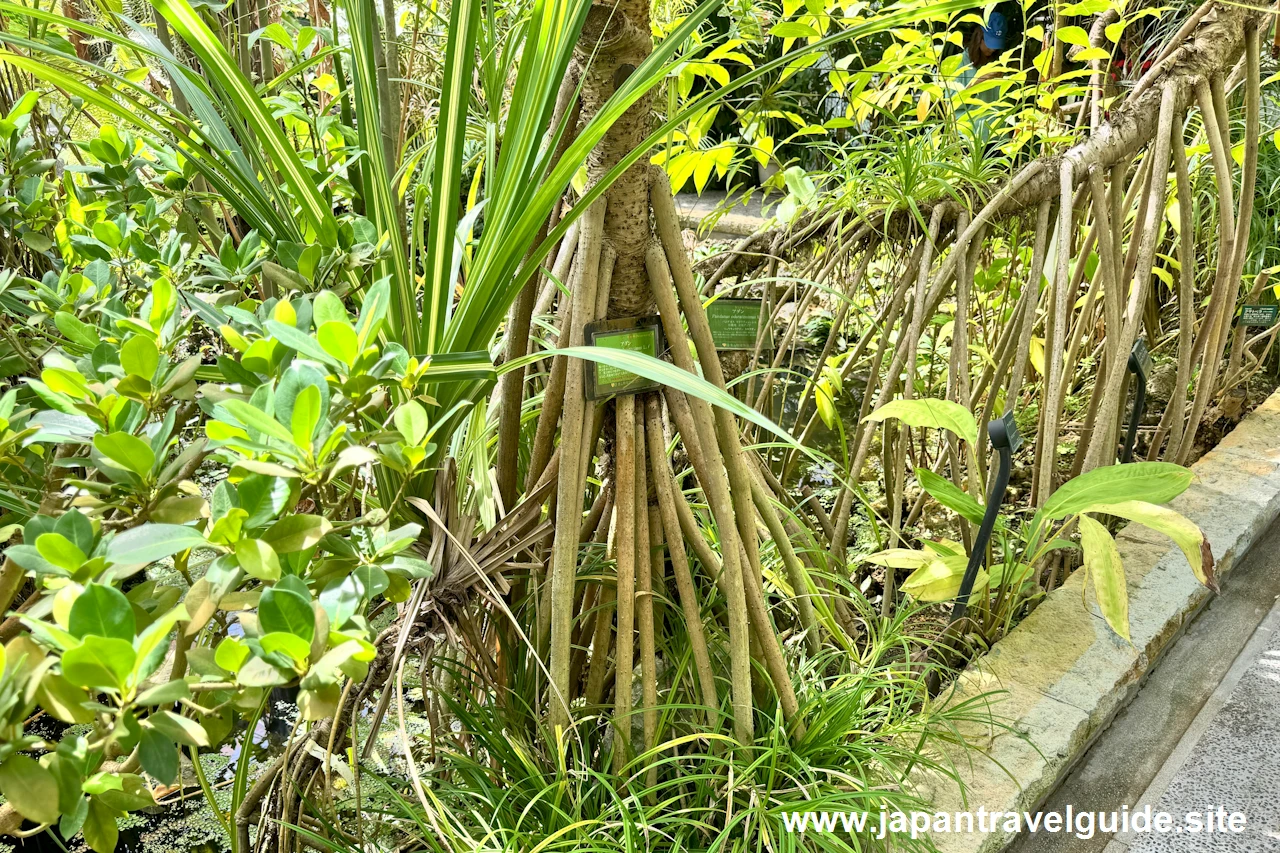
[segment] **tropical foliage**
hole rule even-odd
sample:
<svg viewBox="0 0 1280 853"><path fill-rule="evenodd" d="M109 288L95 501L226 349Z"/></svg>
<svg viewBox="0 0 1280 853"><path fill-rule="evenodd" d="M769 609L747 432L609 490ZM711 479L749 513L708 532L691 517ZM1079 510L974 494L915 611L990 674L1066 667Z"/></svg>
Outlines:
<svg viewBox="0 0 1280 853"><path fill-rule="evenodd" d="M1252 196L1275 154L1260 154L1262 99L1259 16L1235 7L1183 33L1152 9L1082 2L1047 17L1029 3L1024 38L975 89L954 84L962 33L985 19L961 2L595 5L585 0L429 4L163 0L125 4L0 2L0 607L0 832L111 852L141 812L197 787L228 850L878 849L875 837L791 837L782 817L789 809L906 810L926 805L914 784L921 772L952 779L974 730L1001 724L986 701L949 698L954 673L1078 569L1112 630L1129 639L1127 583L1113 534L1123 518L1171 537L1200 581L1214 587L1213 555L1196 524L1168 506L1192 481L1185 465L1232 416L1232 399L1266 386L1275 325L1254 336L1230 325L1238 301L1263 299L1269 208ZM671 188L776 190L767 228L729 248L689 255ZM1140 333L1171 377L1158 422L1143 425L1138 462L1116 465L1129 413L1127 358ZM1122 57L1140 69L1130 29L1206 45L1210 77L1187 78L1174 51L1137 87L1103 85ZM760 299L755 350L721 351L710 317L720 297ZM642 316L656 334L651 354L598 346L597 332ZM989 461L987 421L1027 432L1027 448ZM640 377L641 392L590 396L603 372ZM1146 132L1113 152L1101 127L1109 114ZM251 748L262 728L288 735L264 758ZM219 779L206 759L234 754Z"/></svg>

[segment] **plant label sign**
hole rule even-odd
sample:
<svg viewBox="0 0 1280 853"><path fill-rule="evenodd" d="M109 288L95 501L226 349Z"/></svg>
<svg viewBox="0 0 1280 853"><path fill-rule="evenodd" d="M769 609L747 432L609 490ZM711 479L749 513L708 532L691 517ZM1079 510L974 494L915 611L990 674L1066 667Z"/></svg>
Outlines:
<svg viewBox="0 0 1280 853"><path fill-rule="evenodd" d="M585 332L586 343L590 346L637 352L656 358L665 349L660 319L656 316L599 321L587 325ZM617 367L592 361L587 372L587 399L596 400L619 394L635 394L659 388L659 384Z"/></svg>
<svg viewBox="0 0 1280 853"><path fill-rule="evenodd" d="M1280 312L1280 305L1273 304L1269 305L1242 305L1239 322L1240 326L1251 326L1268 327L1274 325Z"/></svg>
<svg viewBox="0 0 1280 853"><path fill-rule="evenodd" d="M767 324L761 333L760 329L763 300L755 299L716 298L706 308L714 345L718 351L755 350L758 339L762 350L772 349L772 331Z"/></svg>
<svg viewBox="0 0 1280 853"><path fill-rule="evenodd" d="M1153 372L1153 363L1144 337L1139 337L1131 351L1129 362L1130 372L1141 373L1143 377L1150 377Z"/></svg>

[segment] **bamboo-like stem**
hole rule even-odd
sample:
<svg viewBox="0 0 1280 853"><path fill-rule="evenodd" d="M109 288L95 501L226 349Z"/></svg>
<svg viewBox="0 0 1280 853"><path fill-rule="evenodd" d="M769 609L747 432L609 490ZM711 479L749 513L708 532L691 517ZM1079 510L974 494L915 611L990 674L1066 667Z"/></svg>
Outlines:
<svg viewBox="0 0 1280 853"><path fill-rule="evenodd" d="M616 507L617 582L616 586L617 628L615 660L615 744L613 762L615 773L620 772L629 757L631 723L630 719L634 679L634 646L636 583L636 467L635 396L623 395L615 400L616 425L615 464L618 495Z"/></svg>
<svg viewBox="0 0 1280 853"><path fill-rule="evenodd" d="M1043 414L1043 427L1038 440L1038 480L1035 503L1040 506L1049 497L1055 486L1059 413L1054 404L1054 396L1062 381L1063 359L1070 302L1069 286L1069 270L1070 252L1075 224L1072 200L1074 183L1074 161L1065 157L1060 168L1060 204L1056 246L1057 266L1054 278L1046 336L1047 380L1044 384L1042 408Z"/></svg>
<svg viewBox="0 0 1280 853"><path fill-rule="evenodd" d="M526 481L526 492L531 491L534 484L540 480L551 458L555 444L555 433L564 404L564 393L568 359L562 355L556 355L553 360L543 395L542 409L534 439ZM565 274L574 276L580 263L572 247L576 247L578 235L576 227L571 227L561 248L561 257L557 259L555 272L561 271L561 259L565 264ZM556 344L562 346L568 342L570 328L573 323L574 301L573 297L566 297L561 306L562 317Z"/></svg>
<svg viewBox="0 0 1280 853"><path fill-rule="evenodd" d="M1113 366L1116 360L1117 340L1122 321L1122 293L1119 284L1119 272L1115 251L1113 228L1122 228L1124 223L1113 223L1111 216L1111 202L1105 184L1101 168L1095 165L1088 169L1090 193L1096 228L1102 237L1097 240L1100 262L1095 277L1101 281L1105 321L1105 360ZM1116 192L1115 186L1110 191Z"/></svg>
<svg viewBox="0 0 1280 853"><path fill-rule="evenodd" d="M735 736L743 746L753 741L750 647L750 624L742 565L739 558L737 521L719 448L712 433L708 442L701 433L709 431L706 426L699 427L693 408L698 402L668 390L668 402L712 512L721 537L724 586L728 615L731 667L731 699L733 707ZM670 284L660 285L661 277L652 274L661 268L655 261L665 261L659 248L651 247L648 257L651 275L651 286L676 367L692 373L696 372ZM686 404L689 414L686 423L679 406L675 398ZM701 414L704 421L710 417L705 411Z"/></svg>
<svg viewBox="0 0 1280 853"><path fill-rule="evenodd" d="M651 395L646 404L648 453L660 516L660 530L665 532L665 541L671 561L684 618L696 676L703 702L707 707L706 723L711 731L718 729L718 716L719 702L701 613L684 543L675 493L678 489L666 454L658 398ZM659 535L659 528L650 523L655 536Z"/></svg>
<svg viewBox="0 0 1280 853"><path fill-rule="evenodd" d="M678 218L668 180L662 169L652 169L651 173L650 196L656 230L664 251L670 276L674 283L680 307L683 311L706 379L718 388L727 390L719 355L714 343L706 313L698 294L690 262L681 237ZM748 557L752 583L757 582L760 574L759 546L751 492L751 475L746 465L737 423L727 410L716 406L713 412L715 430L731 487L731 496L740 539Z"/></svg>
<svg viewBox="0 0 1280 853"><path fill-rule="evenodd" d="M1245 97L1246 125L1239 206L1235 227L1235 245L1232 267L1232 282L1239 282L1248 254L1250 229L1254 203L1254 192L1257 174L1260 127L1260 31L1252 20L1246 23L1245 54ZM1222 119L1224 127L1228 129L1225 142L1230 151L1229 120L1224 108Z"/></svg>
<svg viewBox="0 0 1280 853"><path fill-rule="evenodd" d="M589 705L596 706L602 701L613 634L613 620L621 577L616 568L618 517L616 495L610 503L607 516L601 519L601 523L607 530L605 558L615 562L615 584L602 583L597 613L594 620L590 662L584 695Z"/></svg>
<svg viewBox="0 0 1280 853"><path fill-rule="evenodd" d="M567 731L569 724L571 642L577 557L582 515L582 496L588 460L583 458L587 418L583 361L574 359L567 367L564 408L561 426L561 460L556 512L556 530L552 548L550 658L551 689L548 723L552 734L559 728ZM570 346L582 346L585 324L592 319L598 281L605 205L598 201L583 216L583 250L575 291L580 297L579 305L585 308L581 316L575 310L569 337Z"/></svg>
<svg viewBox="0 0 1280 853"><path fill-rule="evenodd" d="M257 42L262 83L269 82L275 77L273 49L271 40L260 36ZM257 25L258 29L265 29L270 23L270 5L269 0L257 0L256 9ZM156 15L157 19L163 18L163 15Z"/></svg>
<svg viewBox="0 0 1280 853"><path fill-rule="evenodd" d="M1216 387L1221 355L1226 339L1225 331L1234 312L1237 283L1232 277L1231 263L1234 256L1235 228L1230 152L1223 144L1210 85L1202 79L1197 85L1197 102L1202 114L1205 135L1209 143L1219 201L1219 236L1217 269L1206 318L1196 341L1197 346L1202 352L1201 368L1197 378L1191 413L1178 453L1178 461L1185 463L1192 451L1200 420Z"/></svg>
<svg viewBox="0 0 1280 853"><path fill-rule="evenodd" d="M1082 470L1086 473L1100 466L1113 464L1115 460L1115 444L1111 425L1117 422L1122 400L1122 385L1128 374L1120 362L1131 350L1143 322L1143 309L1146 301L1160 228L1164 216L1168 166L1175 109L1175 89L1167 83L1163 91L1157 133L1151 150L1152 161L1149 199L1146 208L1146 217L1134 239L1141 239L1135 276L1129 295L1126 317L1117 342L1117 356L1107 376L1099 409L1097 423Z"/></svg>
<svg viewBox="0 0 1280 853"><path fill-rule="evenodd" d="M752 496L782 560L792 587L807 645L812 653L816 654L820 649L820 640L812 596L818 593L807 569L796 554L786 530L771 502L771 498L759 478L753 476L751 480Z"/></svg>
<svg viewBox="0 0 1280 853"><path fill-rule="evenodd" d="M858 266L841 291L841 296L839 305L823 348L816 361L811 375L797 405L796 424L800 423L805 417L808 404L812 398L824 367L832 354L843 329L853 297L864 279L866 272L878 246L878 242L874 242L864 249ZM857 358L856 353L850 358Z"/></svg>
<svg viewBox="0 0 1280 853"><path fill-rule="evenodd" d="M1193 330L1196 307L1195 292L1195 265L1196 257L1193 206L1183 130L1180 124L1173 130L1172 149L1176 179L1175 184L1179 207L1178 259L1179 263L1178 297L1179 319L1178 359L1173 393L1165 411L1169 418L1169 452L1165 455L1176 460L1180 458L1186 416L1187 392L1191 377L1193 346ZM1161 441L1157 440L1152 443L1152 454L1159 453Z"/></svg>
<svg viewBox="0 0 1280 853"><path fill-rule="evenodd" d="M1037 308L1040 298L1040 285L1047 254L1049 224L1052 212L1052 201L1047 199L1039 204L1036 215L1036 235L1030 269L1020 301L1023 305L1013 367L1006 390L1006 410L1015 405L1024 380L1029 359L1030 342L1036 321Z"/></svg>
<svg viewBox="0 0 1280 853"><path fill-rule="evenodd" d="M883 375L879 389L874 399L874 406L878 408L888 403L907 363L908 358L915 358L915 353L909 346L895 346L893 356L888 369ZM929 316L936 307L949 280L947 276L935 274L932 285L921 304L913 301L910 316L912 324L919 315ZM904 274L908 280L922 269L927 271L935 248L943 248L938 242L939 235L932 233L921 241L924 248L919 267L909 266ZM851 470L857 475L866 461L874 433L872 428L861 429ZM943 263L942 267L954 273L956 263L954 252ZM868 410L872 395L865 394L863 404L863 411L860 416L860 428ZM972 223L966 233L971 240L974 227ZM887 337L882 340L882 348L890 344ZM888 335L890 327L886 326L884 334ZM877 358L876 370L878 374L879 362Z"/></svg>
<svg viewBox="0 0 1280 853"><path fill-rule="evenodd" d="M400 128L401 124L399 89L403 86L400 82L401 72L397 15L395 5L397 0L382 0L383 36L385 41L388 99L382 108L390 110L390 126L393 130L392 143L392 152L395 156L387 161L388 173L394 175L399 166L399 147L401 136Z"/></svg>
<svg viewBox="0 0 1280 853"><path fill-rule="evenodd" d="M644 421L645 423L644 403L638 399L633 407L635 439L635 495L636 595L635 606L640 652L643 741L645 751L651 750L656 745L657 725L657 670L655 624L654 617L655 574L652 554L654 543L651 537ZM656 764L651 764L649 772L656 775ZM650 786L656 783L656 776L649 782Z"/></svg>

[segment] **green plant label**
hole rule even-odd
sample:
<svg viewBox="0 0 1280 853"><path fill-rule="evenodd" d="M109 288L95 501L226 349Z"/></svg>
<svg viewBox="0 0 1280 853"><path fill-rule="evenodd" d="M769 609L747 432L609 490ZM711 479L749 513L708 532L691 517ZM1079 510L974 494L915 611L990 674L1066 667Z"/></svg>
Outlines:
<svg viewBox="0 0 1280 853"><path fill-rule="evenodd" d="M706 308L713 341L717 350L725 351L740 350L755 350L757 343L763 301L756 299L733 299L719 298L711 302ZM772 349L772 330L766 325L760 338L760 348L764 350Z"/></svg>
<svg viewBox="0 0 1280 853"><path fill-rule="evenodd" d="M1255 326L1268 327L1275 324L1280 313L1280 305L1273 304L1269 305L1242 305L1239 321L1240 326Z"/></svg>
<svg viewBox="0 0 1280 853"><path fill-rule="evenodd" d="M630 351L656 357L661 353L661 327L659 317L646 317L603 321L588 325L585 331L588 345ZM621 368L594 362L589 365L587 395L588 399L595 400L618 394L634 394L658 388L658 384Z"/></svg>

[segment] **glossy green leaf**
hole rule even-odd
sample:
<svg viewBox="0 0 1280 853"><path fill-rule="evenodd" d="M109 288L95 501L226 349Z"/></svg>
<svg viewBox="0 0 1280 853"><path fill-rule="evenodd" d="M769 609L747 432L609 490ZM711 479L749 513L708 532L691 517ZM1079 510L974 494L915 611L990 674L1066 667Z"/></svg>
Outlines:
<svg viewBox="0 0 1280 853"><path fill-rule="evenodd" d="M95 853L113 853L118 841L118 829L116 821L116 812L95 796L89 800L88 812L82 830L85 841Z"/></svg>
<svg viewBox="0 0 1280 853"><path fill-rule="evenodd" d="M320 422L321 412L321 395L319 390L315 385L304 388L295 398L292 410L290 427L294 442L301 448L311 448L312 439Z"/></svg>
<svg viewBox="0 0 1280 853"><path fill-rule="evenodd" d="M344 322L331 321L321 325L317 331L317 339L321 347L328 355L349 367L354 363L360 352L359 344L355 330L348 324Z"/></svg>
<svg viewBox="0 0 1280 853"><path fill-rule="evenodd" d="M317 544L333 527L328 520L318 515L297 514L287 516L271 526L262 537L262 541L279 554L285 554L303 550Z"/></svg>
<svg viewBox="0 0 1280 853"><path fill-rule="evenodd" d="M179 752L172 740L155 728L144 728L139 743L139 758L144 771L161 783L171 785L177 780L179 771Z"/></svg>
<svg viewBox="0 0 1280 853"><path fill-rule="evenodd" d="M120 348L120 359L121 367L129 374L139 376L149 381L154 380L160 357L159 350L154 340L144 335L135 335L127 340Z"/></svg>
<svg viewBox="0 0 1280 853"><path fill-rule="evenodd" d="M952 401L929 399L900 399L891 401L873 411L863 420L877 422L892 418L899 420L911 427L943 429L952 433L969 443L972 448L977 446L978 435L976 420L966 407Z"/></svg>
<svg viewBox="0 0 1280 853"><path fill-rule="evenodd" d="M209 738L203 727L195 721L167 710L163 710L148 716L147 721L158 730L179 744L195 747L206 747L210 745Z"/></svg>
<svg viewBox="0 0 1280 853"><path fill-rule="evenodd" d="M901 591L921 601L933 602L953 599L958 595L968 559L965 555L943 557L935 557L927 564L918 569L902 582ZM980 569L975 581L974 591L984 589L988 582L987 572Z"/></svg>
<svg viewBox="0 0 1280 853"><path fill-rule="evenodd" d="M62 658L62 669L64 677L71 683L80 687L106 689L123 689L136 661L136 652L131 644L121 639L92 637L83 644L65 652Z"/></svg>
<svg viewBox="0 0 1280 853"><path fill-rule="evenodd" d="M114 587L97 583L88 583L71 606L67 630L75 636L82 639L89 635L118 638L132 644L137 626L132 606L124 594Z"/></svg>
<svg viewBox="0 0 1280 853"><path fill-rule="evenodd" d="M1094 508L1129 501L1142 501L1158 504L1166 503L1181 494L1191 483L1194 474L1188 469L1172 463L1160 462L1135 462L1130 464L1105 466L1079 475L1060 486L1044 504L1033 520L1032 529L1037 532L1045 521L1056 520Z"/></svg>
<svg viewBox="0 0 1280 853"><path fill-rule="evenodd" d="M281 569L278 557L273 549L263 541L250 538L242 538L235 544L235 554L241 568L251 577L266 581L273 582L281 577Z"/></svg>
<svg viewBox="0 0 1280 853"><path fill-rule="evenodd" d="M948 479L926 469L916 469L916 474L922 488L941 504L973 523L981 524L984 514L984 507L970 495L960 489Z"/></svg>
<svg viewBox="0 0 1280 853"><path fill-rule="evenodd" d="M281 632L294 634L309 643L314 635L315 627L315 614L309 597L305 597L296 591L276 585L264 591L259 601L258 610L259 621L264 633Z"/></svg>
<svg viewBox="0 0 1280 853"><path fill-rule="evenodd" d="M57 781L51 772L26 755L11 754L0 767L0 791L20 814L37 824L53 823L59 818Z"/></svg>
<svg viewBox="0 0 1280 853"><path fill-rule="evenodd" d="M168 524L145 524L117 534L107 546L106 556L111 563L127 565L148 564L185 550L209 545L204 537L192 528Z"/></svg>

